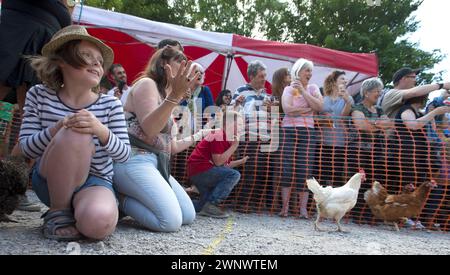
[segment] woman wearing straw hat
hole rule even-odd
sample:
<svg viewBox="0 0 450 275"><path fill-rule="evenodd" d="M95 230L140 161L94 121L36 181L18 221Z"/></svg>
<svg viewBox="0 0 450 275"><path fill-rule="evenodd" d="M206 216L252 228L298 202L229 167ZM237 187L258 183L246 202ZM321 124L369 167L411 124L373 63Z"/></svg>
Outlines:
<svg viewBox="0 0 450 275"><path fill-rule="evenodd" d="M84 27L72 25L57 32L43 48L41 57L33 57L31 64L44 84L32 87L27 93L23 122L19 139L22 150L26 156L38 160L32 172L32 180L33 188L40 200L51 208L43 216L44 220L43 231L45 238L67 241L80 239L83 235L93 239L102 239L113 233L118 219L117 201L112 187L113 161L123 162L129 159L130 149L123 109L120 101L111 96L95 93L94 88L98 86L105 70L113 63L113 51L99 40L89 35Z"/></svg>

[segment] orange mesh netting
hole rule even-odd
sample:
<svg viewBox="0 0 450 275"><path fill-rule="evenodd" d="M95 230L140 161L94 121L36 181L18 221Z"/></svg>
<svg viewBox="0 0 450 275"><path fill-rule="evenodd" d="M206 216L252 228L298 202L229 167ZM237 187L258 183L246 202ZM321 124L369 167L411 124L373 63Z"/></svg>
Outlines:
<svg viewBox="0 0 450 275"><path fill-rule="evenodd" d="M279 136L272 134L272 139L267 141L249 141L249 134L241 143L234 158L251 157L245 165L237 168L241 173L241 179L224 204L240 212L249 212L272 215L280 212L282 204L281 194L283 187L290 187L290 195L289 216L299 216L298 194L309 191L304 183L305 177L315 177L321 185L337 187L344 185L351 176L358 172L359 167L364 169L367 179L361 186L357 203L344 219L353 221L355 223L375 224L381 221L373 217L369 207L364 200L364 192L368 190L374 180L379 181L387 190L389 194L397 194L403 191L406 185L411 183L417 187L433 179L438 183L438 187L432 189L427 196L419 216L411 219L421 221L427 228L448 231L450 227L449 221L450 207L450 193L448 185L449 173L449 141L444 138L439 141L432 140L427 133L426 127L415 132L398 126L394 129L372 133L359 132L353 125L350 118L315 117L315 129L292 129L279 127ZM192 149L181 153L173 157L172 175L187 186L192 184L187 180L186 169L187 158L192 151ZM311 192L309 192L308 209L309 216L314 216L316 210ZM340 132L335 130L339 119ZM267 148L272 148L269 153Z"/></svg>

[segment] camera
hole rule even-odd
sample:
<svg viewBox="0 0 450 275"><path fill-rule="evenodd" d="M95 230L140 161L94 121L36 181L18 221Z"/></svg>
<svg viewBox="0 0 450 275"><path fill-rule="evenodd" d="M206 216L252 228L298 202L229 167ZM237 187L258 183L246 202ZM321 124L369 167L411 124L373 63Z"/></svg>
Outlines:
<svg viewBox="0 0 450 275"><path fill-rule="evenodd" d="M123 89L126 84L126 82L125 82L121 80L122 81L119 81L117 86L120 92L121 94L123 90Z"/></svg>

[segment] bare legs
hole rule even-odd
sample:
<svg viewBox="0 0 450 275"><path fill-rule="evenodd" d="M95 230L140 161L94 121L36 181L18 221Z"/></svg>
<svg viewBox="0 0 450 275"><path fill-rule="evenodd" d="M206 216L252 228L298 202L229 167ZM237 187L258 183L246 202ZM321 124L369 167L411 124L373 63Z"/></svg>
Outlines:
<svg viewBox="0 0 450 275"><path fill-rule="evenodd" d="M281 187L282 203L282 209L279 215L283 217L287 217L288 215L289 208L289 204L291 192L291 188L289 187Z"/></svg>
<svg viewBox="0 0 450 275"><path fill-rule="evenodd" d="M300 218L310 219L309 218L307 208L309 193L307 192L300 192L298 195L298 201L300 209Z"/></svg>
<svg viewBox="0 0 450 275"><path fill-rule="evenodd" d="M73 194L76 188L84 184L89 174L90 163L94 149L91 135L75 133L74 131L62 128L56 135L46 149L40 163L39 171L42 176L47 179L47 182L51 204L50 211L55 210L70 209L72 201ZM64 236L71 235L76 235L80 232L87 237L97 239L101 239L112 233L116 225L118 213L114 196L112 192L103 187L90 187L79 191L73 199L73 204L76 222L76 228L71 226L65 227L57 230L56 234Z"/></svg>
<svg viewBox="0 0 450 275"><path fill-rule="evenodd" d="M288 215L289 208L289 204L291 193L291 187L282 187L281 191L282 199L282 209L279 215L285 217L289 216ZM307 208L309 193L307 192L299 192L298 195L298 203L300 210L300 218L304 218L308 219L309 218Z"/></svg>
<svg viewBox="0 0 450 275"><path fill-rule="evenodd" d="M73 202L75 213L76 226L77 230L85 236L89 238L100 240L110 235L114 232L118 219L118 210L114 194L106 188L98 186L94 186L82 190L76 194Z"/></svg>

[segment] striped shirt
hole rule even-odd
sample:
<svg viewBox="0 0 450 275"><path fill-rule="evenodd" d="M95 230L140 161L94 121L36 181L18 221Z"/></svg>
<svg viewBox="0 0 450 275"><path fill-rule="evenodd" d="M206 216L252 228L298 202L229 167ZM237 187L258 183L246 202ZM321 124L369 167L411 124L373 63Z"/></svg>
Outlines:
<svg viewBox="0 0 450 275"><path fill-rule="evenodd" d="M24 154L28 157L34 159L41 157L52 138L49 129L66 116L75 113L80 110L70 108L62 102L54 91L42 85L35 85L27 92L24 110L24 115L19 137L19 141ZM123 162L127 161L130 155L130 146L126 124L122 105L120 101L112 96L101 94L96 102L85 108L97 117L101 123L110 129L108 141L105 146L100 145L97 135L93 137L96 152L91 161L90 170L91 174L112 182L113 170L113 160L117 162Z"/></svg>
<svg viewBox="0 0 450 275"><path fill-rule="evenodd" d="M243 103L244 107L244 114L248 114L253 111L260 111L260 106L262 106L265 100L269 101L270 99L264 88L259 94L250 84L246 84L246 85L239 87L235 92L233 96L233 100L231 104L234 105L235 100L240 96L242 95L246 98L245 99Z"/></svg>

